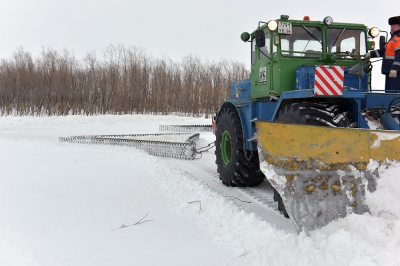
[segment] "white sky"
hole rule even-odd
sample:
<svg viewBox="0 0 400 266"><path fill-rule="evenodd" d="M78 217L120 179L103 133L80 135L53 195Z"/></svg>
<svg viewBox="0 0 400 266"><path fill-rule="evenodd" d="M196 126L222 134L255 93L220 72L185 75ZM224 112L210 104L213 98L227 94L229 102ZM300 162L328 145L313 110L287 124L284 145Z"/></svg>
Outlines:
<svg viewBox="0 0 400 266"><path fill-rule="evenodd" d="M87 52L95 51L98 55L110 44L132 45L143 48L149 53L157 57L167 56L176 61L189 54L197 55L203 59L207 58L212 61L217 61L222 58L232 59L250 64L249 45L240 41L240 34L245 31L252 32L257 26L258 21L266 21L276 18L285 13L294 19L302 19L306 14L313 20L321 20L328 15L338 22L354 22L378 27L383 30L390 30L387 22L389 17L399 15L386 6L394 5L394 1L383 0L378 2L371 0L356 1L341 0L331 1L282 1L232 0L228 1L198 0L132 0L128 1L122 0L70 0L66 1L48 0L0 0L0 58L9 58L18 47L22 47L36 56L42 51L42 47L49 47L59 50L66 49L74 52L78 59L84 58Z"/></svg>

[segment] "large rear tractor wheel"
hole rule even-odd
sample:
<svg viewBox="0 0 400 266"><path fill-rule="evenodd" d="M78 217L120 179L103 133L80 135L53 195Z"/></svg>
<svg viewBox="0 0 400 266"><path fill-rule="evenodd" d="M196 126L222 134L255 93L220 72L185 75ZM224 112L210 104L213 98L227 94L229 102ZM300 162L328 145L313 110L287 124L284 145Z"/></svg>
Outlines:
<svg viewBox="0 0 400 266"><path fill-rule="evenodd" d="M265 177L259 167L258 153L254 152L250 159L250 155L246 157L243 147L243 138L241 122L236 110L228 108L222 109L216 122L217 131L216 132L216 162L218 169L219 176L223 184L230 186L237 186L241 187L254 186L258 185L264 181Z"/></svg>
<svg viewBox="0 0 400 266"><path fill-rule="evenodd" d="M323 102L297 102L288 104L281 110L275 120L281 122L295 124L303 124L321 126L354 128L358 124L352 121L351 113L347 111L343 111L341 107L337 105ZM274 192L274 199L278 204L278 208L284 215L287 219L289 217L287 213L281 197L275 188L273 188Z"/></svg>
<svg viewBox="0 0 400 266"><path fill-rule="evenodd" d="M357 126L357 123L352 122L352 118L351 113L347 111L343 111L341 107L337 105L324 102L297 102L288 104L280 111L275 121L296 124L303 124L320 126L337 127L342 127L353 128Z"/></svg>

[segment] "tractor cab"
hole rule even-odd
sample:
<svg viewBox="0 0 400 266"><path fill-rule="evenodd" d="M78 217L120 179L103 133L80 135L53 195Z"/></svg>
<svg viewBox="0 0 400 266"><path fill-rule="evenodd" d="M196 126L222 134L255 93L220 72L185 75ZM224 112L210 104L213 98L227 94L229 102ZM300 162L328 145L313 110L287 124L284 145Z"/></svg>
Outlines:
<svg viewBox="0 0 400 266"><path fill-rule="evenodd" d="M310 89L314 87L309 81L314 78L309 75L296 76L296 72L304 71L306 74L312 70L306 67L314 68L319 65L331 65L344 66L346 74L350 68L358 63L359 55L364 55L368 49L373 49L374 43L367 40L367 28L364 24L342 23L334 23L331 17L327 17L322 21L310 21L309 16L301 20L289 20L289 16L282 15L280 19L267 22L259 22L258 28L251 34L242 33L242 40L251 42L251 99L268 97L272 92L278 96L283 92L298 89ZM349 87L367 91L367 77L363 80L361 89L358 85L358 78L349 76Z"/></svg>

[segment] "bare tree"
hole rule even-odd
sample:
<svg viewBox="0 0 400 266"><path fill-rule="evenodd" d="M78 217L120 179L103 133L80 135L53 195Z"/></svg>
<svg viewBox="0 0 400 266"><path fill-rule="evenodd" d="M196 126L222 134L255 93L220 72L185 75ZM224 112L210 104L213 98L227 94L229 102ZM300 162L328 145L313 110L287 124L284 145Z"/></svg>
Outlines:
<svg viewBox="0 0 400 266"><path fill-rule="evenodd" d="M49 48L43 48L42 53L37 58L33 59L31 54L20 48L16 50L11 58L0 60L0 115L51 115L84 114L88 115L99 114L118 114L147 113L168 114L175 113L183 115L211 115L223 101L229 97L230 85L233 81L249 78L249 72L243 63L223 59L218 62L202 61L198 56L190 55L186 56L179 62L173 62L168 56L157 60L143 50L133 46L128 47L121 45L109 45L103 52L100 58L93 52L89 52L82 61L77 60L72 52L65 50L59 51Z"/></svg>

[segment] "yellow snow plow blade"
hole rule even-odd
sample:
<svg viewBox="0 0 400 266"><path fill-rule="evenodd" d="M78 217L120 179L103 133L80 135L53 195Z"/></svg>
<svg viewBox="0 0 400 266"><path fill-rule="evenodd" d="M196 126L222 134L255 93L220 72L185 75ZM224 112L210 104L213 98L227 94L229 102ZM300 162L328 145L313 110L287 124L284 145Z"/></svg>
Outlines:
<svg viewBox="0 0 400 266"><path fill-rule="evenodd" d="M376 180L378 173L376 166L388 160L400 161L400 133L395 131L386 131L342 128L334 128L258 121L256 125L258 146L260 161L260 167L270 182L280 194L286 209L298 232L305 230L311 230L322 227L330 221L344 216L348 213L362 213L369 210L364 202L365 188L373 192L376 188Z"/></svg>

